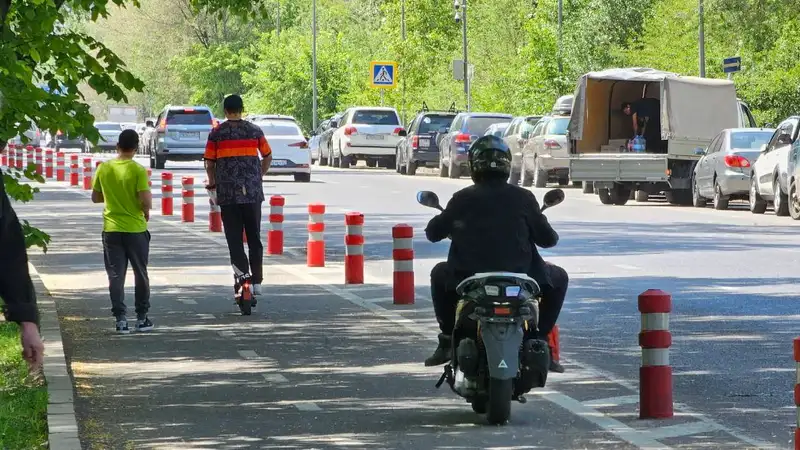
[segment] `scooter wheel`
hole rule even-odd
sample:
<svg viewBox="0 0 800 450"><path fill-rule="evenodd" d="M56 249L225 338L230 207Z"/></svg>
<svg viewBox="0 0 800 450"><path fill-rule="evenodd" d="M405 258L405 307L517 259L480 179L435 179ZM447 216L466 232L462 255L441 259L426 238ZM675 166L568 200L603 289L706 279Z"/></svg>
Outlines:
<svg viewBox="0 0 800 450"><path fill-rule="evenodd" d="M252 305L250 301L241 301L239 305L240 309L242 315L247 316L251 315L252 313Z"/></svg>
<svg viewBox="0 0 800 450"><path fill-rule="evenodd" d="M471 405L474 412L478 414L485 414L487 411L487 398L479 398L472 399Z"/></svg>

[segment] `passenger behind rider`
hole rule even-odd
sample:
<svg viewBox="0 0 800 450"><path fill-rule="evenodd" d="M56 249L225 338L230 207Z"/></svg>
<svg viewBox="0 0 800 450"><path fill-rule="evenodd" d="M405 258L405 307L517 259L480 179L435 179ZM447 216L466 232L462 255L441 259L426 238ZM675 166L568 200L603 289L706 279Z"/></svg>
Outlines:
<svg viewBox="0 0 800 450"><path fill-rule="evenodd" d="M447 262L438 263L431 272L431 295L440 330L438 348L425 362L426 367L440 365L450 361L452 350L452 334L456 319L456 310L459 298L455 288L462 280L477 273L502 271L517 273L526 273L539 283L542 293L538 331L529 329L525 339L538 338L546 341L556 322L565 298L568 284L568 275L564 269L544 261L535 247L550 248L557 244L559 237L543 214L533 193L529 190L507 183L511 168L511 151L502 139L492 135L481 137L473 143L469 150L468 160L474 184L455 193L442 213L431 219L426 229L426 237L432 242L438 242L450 236L451 242ZM561 372L565 369L551 357L550 371Z"/></svg>

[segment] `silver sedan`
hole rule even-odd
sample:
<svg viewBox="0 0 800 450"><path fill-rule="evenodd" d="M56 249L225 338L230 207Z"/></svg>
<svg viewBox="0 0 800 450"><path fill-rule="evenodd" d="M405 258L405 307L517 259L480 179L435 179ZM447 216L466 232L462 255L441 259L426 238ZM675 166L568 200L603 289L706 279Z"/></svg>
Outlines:
<svg viewBox="0 0 800 450"><path fill-rule="evenodd" d="M705 207L707 200L712 199L714 208L720 210L727 209L730 199L748 199L750 180L752 167L759 155L761 146L769 141L775 129L755 128L735 128L724 130L717 135L705 150L698 149L697 153L702 156L695 166L692 182L693 204L697 207Z"/></svg>

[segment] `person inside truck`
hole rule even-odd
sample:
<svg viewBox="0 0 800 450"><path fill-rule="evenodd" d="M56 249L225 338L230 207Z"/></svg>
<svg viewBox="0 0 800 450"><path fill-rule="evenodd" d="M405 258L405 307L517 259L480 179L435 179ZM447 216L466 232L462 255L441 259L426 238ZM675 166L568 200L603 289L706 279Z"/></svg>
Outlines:
<svg viewBox="0 0 800 450"><path fill-rule="evenodd" d="M628 102L623 103L622 110L625 115L632 117L633 137L640 136L645 138L647 149L651 151L660 152L665 151L664 143L661 139L660 132L661 127L660 118L660 103L658 99L650 98L642 98L632 103Z"/></svg>

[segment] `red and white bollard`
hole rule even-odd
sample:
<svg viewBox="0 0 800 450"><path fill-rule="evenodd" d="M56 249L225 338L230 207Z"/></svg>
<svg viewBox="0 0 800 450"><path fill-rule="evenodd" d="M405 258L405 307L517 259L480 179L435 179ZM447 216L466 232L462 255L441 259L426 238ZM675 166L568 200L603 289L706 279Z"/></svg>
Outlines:
<svg viewBox="0 0 800 450"><path fill-rule="evenodd" d="M796 365L796 383L794 387L794 400L797 413L794 443L794 450L800 450L800 337L794 339L793 344L793 354Z"/></svg>
<svg viewBox="0 0 800 450"><path fill-rule="evenodd" d="M56 181L62 182L66 180L65 159L65 154L62 152L57 152L56 155Z"/></svg>
<svg viewBox="0 0 800 450"><path fill-rule="evenodd" d="M324 233L325 227L324 222L325 204L308 204L309 222L307 226L308 233L307 250L307 267L324 267L325 263L325 250Z"/></svg>
<svg viewBox="0 0 800 450"><path fill-rule="evenodd" d="M53 179L54 175L53 153L54 153L52 149L45 149L45 158L44 162L45 178L48 179Z"/></svg>
<svg viewBox="0 0 800 450"><path fill-rule="evenodd" d="M17 169L21 169L25 166L24 155L24 151L27 151L27 149L24 149L20 146L17 147L16 158L16 167Z"/></svg>
<svg viewBox="0 0 800 450"><path fill-rule="evenodd" d="M415 287L413 267L413 260L414 256L413 245L413 227L406 224L399 224L392 227L394 272L393 277L393 304L414 304L415 300Z"/></svg>
<svg viewBox="0 0 800 450"><path fill-rule="evenodd" d="M182 177L182 222L190 223L195 221L195 206L194 201L195 197L194 192L194 177Z"/></svg>
<svg viewBox="0 0 800 450"><path fill-rule="evenodd" d="M221 232L223 231L220 206L215 204L210 200L209 225L209 232Z"/></svg>
<svg viewBox="0 0 800 450"><path fill-rule="evenodd" d="M6 149L0 149L0 154L1 152L0 159L0 167L8 167L8 157L9 149L13 148L13 146L12 145L8 145Z"/></svg>
<svg viewBox="0 0 800 450"><path fill-rule="evenodd" d="M671 334L669 330L669 314L671 310L671 295L661 290L649 289L638 296L638 308L641 313L642 328L639 337L639 344L642 349L642 364L640 368L640 419L652 419L669 418L673 416L672 371L669 360L669 348L671 344Z"/></svg>
<svg viewBox="0 0 800 450"><path fill-rule="evenodd" d="M270 198L270 212L269 216L270 228L267 235L267 255L283 255L284 238L283 231L284 214L285 198L279 195L275 195Z"/></svg>
<svg viewBox="0 0 800 450"><path fill-rule="evenodd" d="M91 183L92 185L92 162L91 158L83 158L83 190L91 190L92 188Z"/></svg>
<svg viewBox="0 0 800 450"><path fill-rule="evenodd" d="M9 144L8 147L8 152L7 163L3 165L9 168L15 167L16 165L16 148L15 144Z"/></svg>
<svg viewBox="0 0 800 450"><path fill-rule="evenodd" d="M26 145L26 161L25 165L26 167L32 164L35 166L35 150L33 146L28 145L27 147Z"/></svg>
<svg viewBox="0 0 800 450"><path fill-rule="evenodd" d="M169 172L162 172L161 176L162 180L161 185L161 208L163 217L173 215L173 175Z"/></svg>
<svg viewBox="0 0 800 450"><path fill-rule="evenodd" d="M364 246L365 240L363 234L364 214L356 212L352 212L345 215L346 232L345 239L345 244L346 248L344 265L345 277L345 284L364 284Z"/></svg>
<svg viewBox="0 0 800 450"><path fill-rule="evenodd" d="M98 160L96 161L95 162L95 168L99 167L102 163L103 161Z"/></svg>
<svg viewBox="0 0 800 450"><path fill-rule="evenodd" d="M557 324L556 324L548 335L548 344L551 350L551 356L552 360L556 362L560 362L560 343L559 328Z"/></svg>
<svg viewBox="0 0 800 450"><path fill-rule="evenodd" d="M79 164L79 156L76 154L71 154L70 157L70 186L79 186L80 173Z"/></svg>
<svg viewBox="0 0 800 450"><path fill-rule="evenodd" d="M43 149L39 147L36 147L34 151L35 151L35 159L36 173L39 175L43 175L44 170L43 169Z"/></svg>
<svg viewBox="0 0 800 450"><path fill-rule="evenodd" d="M152 169L147 169L148 182L148 186L151 187L152 187Z"/></svg>

